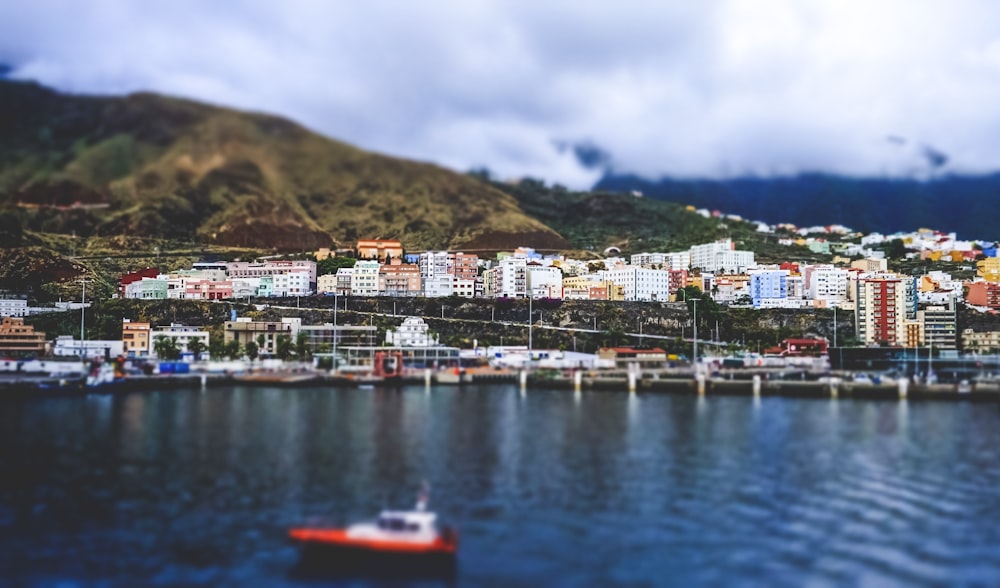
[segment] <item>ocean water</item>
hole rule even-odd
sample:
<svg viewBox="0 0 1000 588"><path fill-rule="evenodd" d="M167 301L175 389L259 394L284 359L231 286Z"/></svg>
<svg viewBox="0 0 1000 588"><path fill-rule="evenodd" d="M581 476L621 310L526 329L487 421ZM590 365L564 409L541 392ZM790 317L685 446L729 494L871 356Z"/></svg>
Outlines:
<svg viewBox="0 0 1000 588"><path fill-rule="evenodd" d="M0 400L0 584L55 586L306 586L329 585L614 586L879 586L1000 585L1000 407L996 404L715 397L533 390L496 386L383 389L309 389L229 388L73 398ZM431 485L431 508L460 534L460 546L454 576L410 578L356 574L304 577L297 572L298 550L286 540L288 528L311 523L342 524L373 517L382 508L410 508L423 481Z"/></svg>

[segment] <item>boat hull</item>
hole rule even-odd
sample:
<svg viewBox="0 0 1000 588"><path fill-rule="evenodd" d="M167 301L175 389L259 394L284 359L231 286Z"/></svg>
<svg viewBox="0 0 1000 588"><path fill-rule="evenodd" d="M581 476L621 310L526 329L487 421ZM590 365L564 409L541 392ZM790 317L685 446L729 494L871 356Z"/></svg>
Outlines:
<svg viewBox="0 0 1000 588"><path fill-rule="evenodd" d="M301 577L326 578L372 577L394 579L437 578L453 578L456 571L456 561L454 553L423 553L380 551L345 545L335 545L313 542L301 543L300 557L294 572Z"/></svg>

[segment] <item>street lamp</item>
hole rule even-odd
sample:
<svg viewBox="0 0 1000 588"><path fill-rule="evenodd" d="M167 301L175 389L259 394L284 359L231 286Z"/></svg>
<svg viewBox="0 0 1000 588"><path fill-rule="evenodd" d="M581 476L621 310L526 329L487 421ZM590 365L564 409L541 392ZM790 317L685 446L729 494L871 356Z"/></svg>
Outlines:
<svg viewBox="0 0 1000 588"><path fill-rule="evenodd" d="M700 299L689 299L693 304L693 362L697 364L697 347L698 343L697 326L697 303ZM684 300L685 302L689 300L684 289L679 289L678 292L684 295Z"/></svg>

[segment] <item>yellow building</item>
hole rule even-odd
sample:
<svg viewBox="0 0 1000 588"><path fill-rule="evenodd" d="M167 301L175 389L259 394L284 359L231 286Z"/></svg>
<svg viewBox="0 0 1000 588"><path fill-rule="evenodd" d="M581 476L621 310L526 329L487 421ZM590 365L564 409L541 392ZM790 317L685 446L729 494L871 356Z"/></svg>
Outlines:
<svg viewBox="0 0 1000 588"><path fill-rule="evenodd" d="M977 275L989 282L1000 282L1000 258L996 257L990 257L977 262Z"/></svg>

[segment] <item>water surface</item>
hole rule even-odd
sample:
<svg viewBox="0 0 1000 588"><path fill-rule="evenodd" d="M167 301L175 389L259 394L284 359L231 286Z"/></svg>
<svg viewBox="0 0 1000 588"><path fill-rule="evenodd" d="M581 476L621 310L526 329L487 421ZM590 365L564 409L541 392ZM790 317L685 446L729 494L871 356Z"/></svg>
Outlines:
<svg viewBox="0 0 1000 588"><path fill-rule="evenodd" d="M422 479L432 485L432 508L459 530L461 541L455 585L554 586L607 586L998 585L1000 579L1000 410L996 404L925 402L727 398L590 392L520 391L510 386L358 390L240 388L0 402L0 577L20 585L317 585L293 574L298 552L284 540L288 528L313 520L342 523L370 517L383 507L410 507ZM379 578L353 577L332 582L359 585L382 582Z"/></svg>

